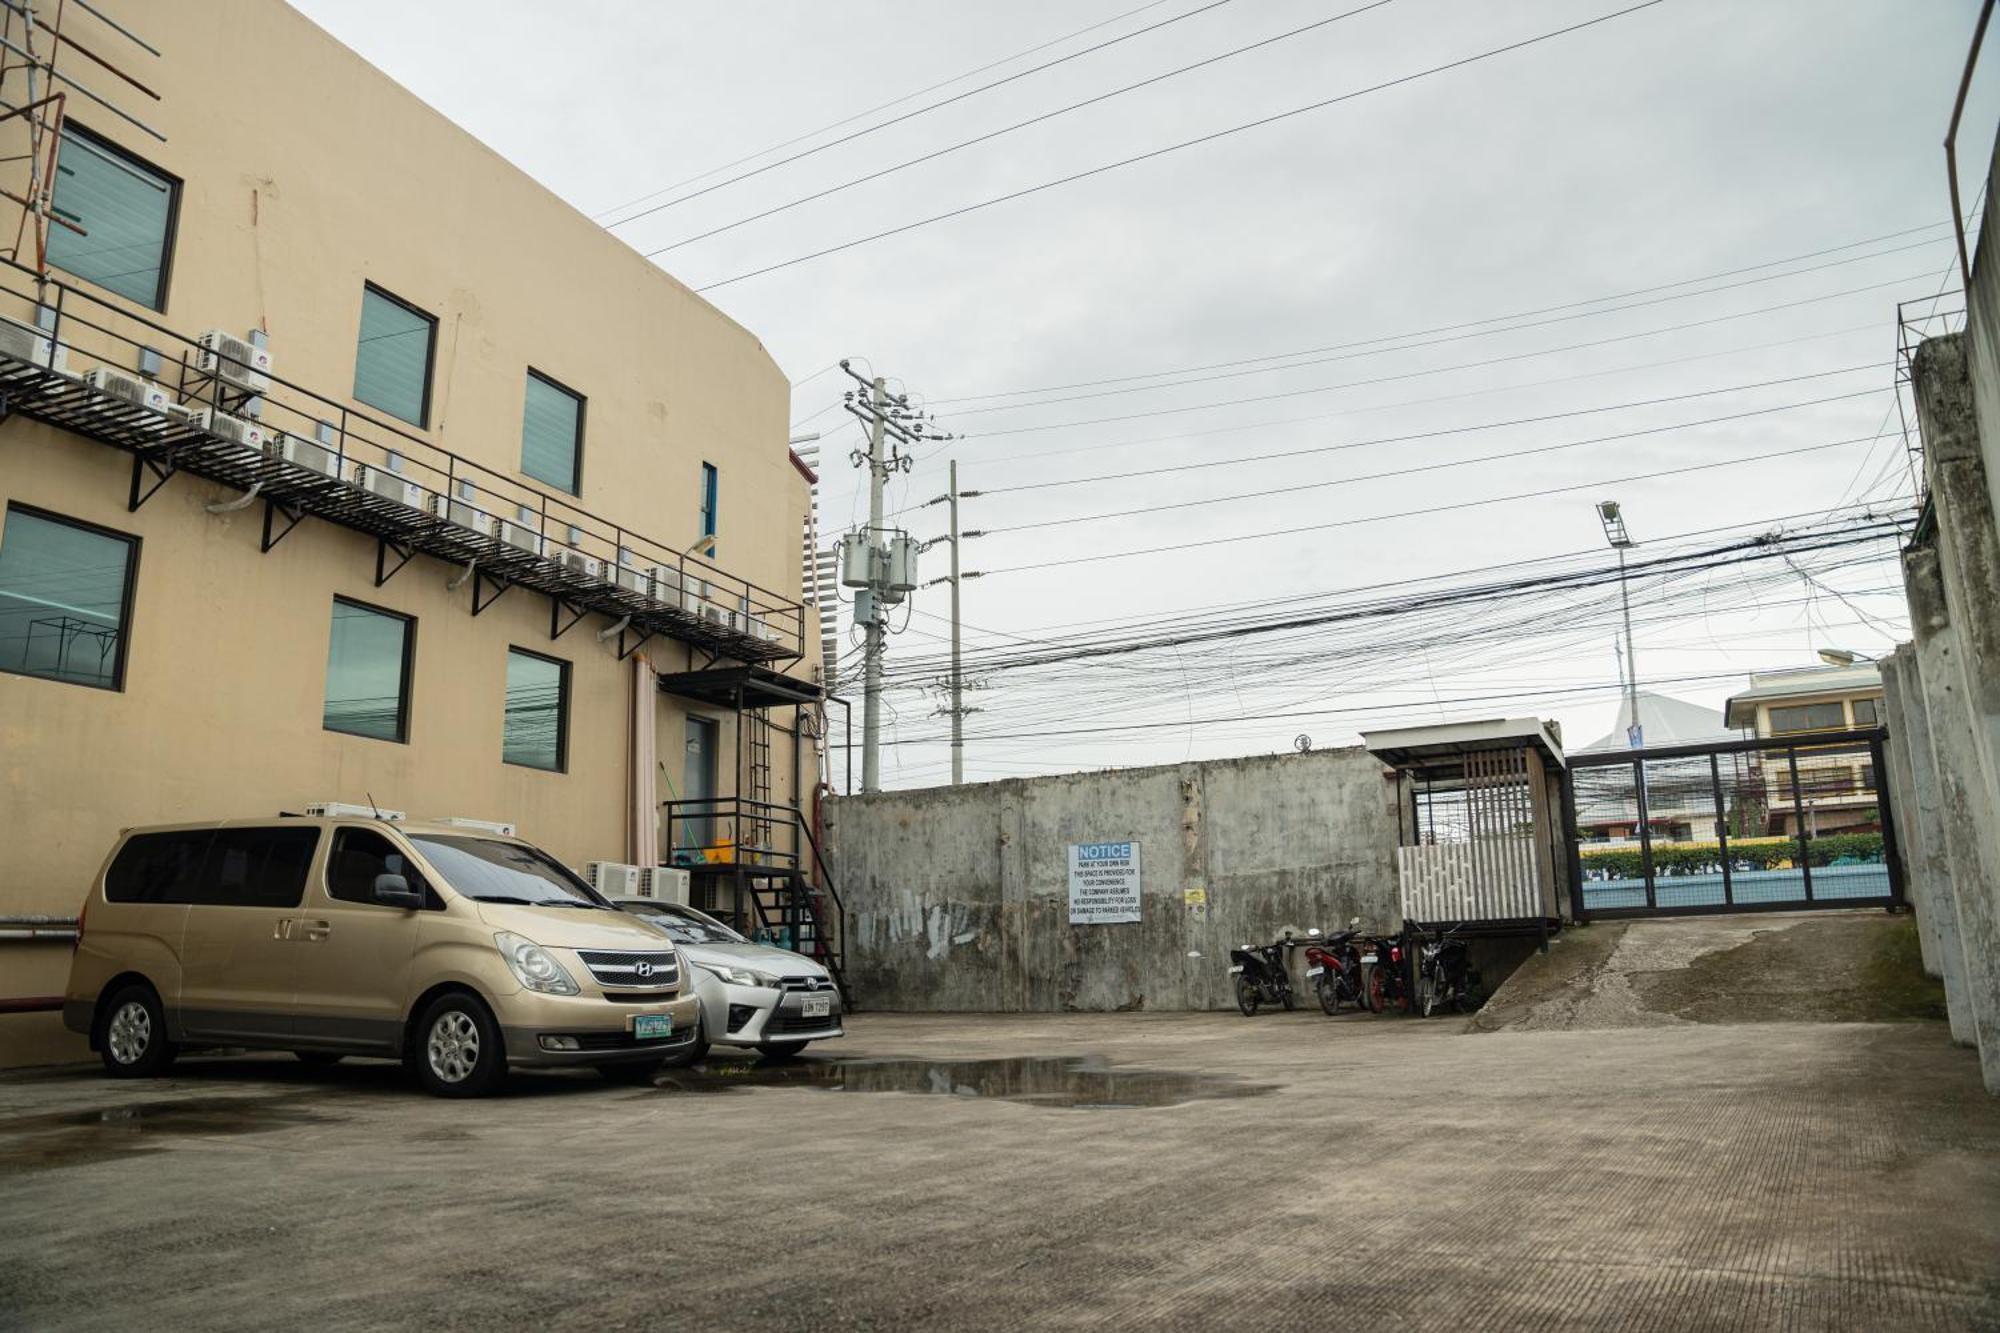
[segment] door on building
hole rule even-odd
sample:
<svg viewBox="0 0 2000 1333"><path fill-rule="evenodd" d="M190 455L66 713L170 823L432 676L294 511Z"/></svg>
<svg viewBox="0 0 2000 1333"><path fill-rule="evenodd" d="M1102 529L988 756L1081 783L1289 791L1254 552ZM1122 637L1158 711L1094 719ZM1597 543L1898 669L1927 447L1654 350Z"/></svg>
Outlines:
<svg viewBox="0 0 2000 1333"><path fill-rule="evenodd" d="M686 719L686 753L683 786L684 800L691 802L711 801L717 794L719 727L717 721L689 714ZM694 848L697 853L714 842L716 821L707 815L694 813L675 834L677 845ZM696 813L703 808L697 805L689 808Z"/></svg>

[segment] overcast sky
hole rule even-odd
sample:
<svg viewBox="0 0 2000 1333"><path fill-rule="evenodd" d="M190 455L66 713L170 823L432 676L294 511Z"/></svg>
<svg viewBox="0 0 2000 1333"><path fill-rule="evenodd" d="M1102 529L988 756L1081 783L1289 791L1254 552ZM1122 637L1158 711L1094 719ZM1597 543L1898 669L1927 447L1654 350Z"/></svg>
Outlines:
<svg viewBox="0 0 2000 1333"><path fill-rule="evenodd" d="M757 276L729 279L899 226L1520 42L1625 8L1619 0L1161 0L550 5L502 0L297 0L308 15L587 214L614 220L667 201L615 233L648 252L1023 120L1350 11L1364 11L660 254L656 260L761 336L793 379L796 429L826 431L824 520L829 536L866 513L837 359L874 368L965 436L892 484L892 510L942 494L947 456L967 489L996 490L1116 472L1147 474L967 500L965 554L968 643L1067 639L1075 622L1151 617L1347 589L1604 548L1592 501L1615 494L1645 555L1684 533L1802 518L1863 497L1891 509L1909 489L1892 395L1896 305L1956 287L1941 144L1977 0L1669 0L1579 31ZM967 763L972 778L1237 754L1348 743L1363 727L1532 712L1559 719L1576 746L1611 728L1617 703L1616 599L1590 596L1498 633L1463 612L1292 639L982 676ZM1803 570L1714 570L1694 586L1637 588L1641 684L1714 707L1753 669L1809 665L1827 644L1874 652L1906 634L1890 546L1802 558ZM933 695L898 689L886 785L927 785L947 774ZM1165 26L689 200L682 196L836 137L1156 23ZM1967 208L1984 179L2000 85L1981 78L1962 135ZM909 663L941 652L948 601L939 587L917 595L891 658ZM1211 545L1029 570L1016 567L1202 541ZM1481 457L1615 434L1628 438L1493 462ZM934 506L900 516L921 537L943 531ZM892 103L774 155L763 150ZM1559 486L1566 494L1469 504ZM1354 523L1449 504L1451 512Z"/></svg>

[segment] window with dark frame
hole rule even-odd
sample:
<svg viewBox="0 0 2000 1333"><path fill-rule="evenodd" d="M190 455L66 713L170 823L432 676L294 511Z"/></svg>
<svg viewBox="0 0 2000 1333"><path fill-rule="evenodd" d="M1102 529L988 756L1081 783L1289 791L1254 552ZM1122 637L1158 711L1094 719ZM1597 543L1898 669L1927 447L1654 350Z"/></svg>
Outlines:
<svg viewBox="0 0 2000 1333"><path fill-rule="evenodd" d="M420 428L427 428L437 323L434 317L370 283L364 285L352 397Z"/></svg>
<svg viewBox="0 0 2000 1333"><path fill-rule="evenodd" d="M531 368L526 375L521 466L523 473L577 496L581 493L581 460L585 399Z"/></svg>
<svg viewBox="0 0 2000 1333"><path fill-rule="evenodd" d="M67 122L62 129L51 206L55 218L48 230L47 257L50 264L102 288L155 310L164 310L182 182L79 125Z"/></svg>
<svg viewBox="0 0 2000 1333"><path fill-rule="evenodd" d="M410 889L428 897L426 881L408 857L381 834L368 829L342 828L336 831L326 870L327 892L332 899L376 906L374 891L377 876L384 874L402 875Z"/></svg>
<svg viewBox="0 0 2000 1333"><path fill-rule="evenodd" d="M556 772L566 771L567 718L569 699L569 663L516 648L508 649L503 737L503 759L505 763Z"/></svg>
<svg viewBox="0 0 2000 1333"><path fill-rule="evenodd" d="M1878 725L1878 712L1879 700L1873 697L1853 700L1852 705L1855 727L1860 728L1871 728Z"/></svg>
<svg viewBox="0 0 2000 1333"><path fill-rule="evenodd" d="M1846 714L1839 702L1831 702L1786 706L1773 706L1769 712L1771 732L1775 735L1822 730L1844 730L1846 726Z"/></svg>
<svg viewBox="0 0 2000 1333"><path fill-rule="evenodd" d="M139 539L27 507L9 504L0 533L0 670L110 690L122 690Z"/></svg>
<svg viewBox="0 0 2000 1333"><path fill-rule="evenodd" d="M322 725L329 731L405 743L408 739L409 691L413 654L414 622L410 617L336 597L333 606Z"/></svg>
<svg viewBox="0 0 2000 1333"><path fill-rule="evenodd" d="M719 475L715 465L705 462L701 466L700 514L701 536L705 538L714 537L718 531ZM714 551L712 546L703 549L706 555L713 559Z"/></svg>

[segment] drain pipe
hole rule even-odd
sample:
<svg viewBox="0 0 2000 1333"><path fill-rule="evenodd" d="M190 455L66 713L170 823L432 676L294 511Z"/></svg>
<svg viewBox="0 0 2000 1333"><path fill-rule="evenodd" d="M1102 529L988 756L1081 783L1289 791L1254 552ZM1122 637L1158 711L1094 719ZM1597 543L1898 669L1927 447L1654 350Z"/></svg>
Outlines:
<svg viewBox="0 0 2000 1333"><path fill-rule="evenodd" d="M210 502L205 505L206 512L216 515L239 511L248 507L256 500L264 483L258 480L246 493L234 500Z"/></svg>
<svg viewBox="0 0 2000 1333"><path fill-rule="evenodd" d="M472 578L476 570L477 558L469 561L464 569L457 577L447 584L447 591L456 591Z"/></svg>
<svg viewBox="0 0 2000 1333"><path fill-rule="evenodd" d="M630 626L632 617L628 614L617 622L597 632L596 638L600 642L605 642L621 634Z"/></svg>

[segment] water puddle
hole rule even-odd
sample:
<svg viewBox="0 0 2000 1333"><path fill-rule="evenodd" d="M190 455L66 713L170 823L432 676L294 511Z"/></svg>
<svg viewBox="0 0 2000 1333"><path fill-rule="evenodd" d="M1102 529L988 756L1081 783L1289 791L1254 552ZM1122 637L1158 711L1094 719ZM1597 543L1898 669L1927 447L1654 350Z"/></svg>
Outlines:
<svg viewBox="0 0 2000 1333"><path fill-rule="evenodd" d="M122 1105L83 1112L54 1113L0 1121L0 1173L65 1167L158 1151L175 1138L235 1137L303 1125L330 1123L335 1119L292 1104L292 1098L196 1098Z"/></svg>
<svg viewBox="0 0 2000 1333"><path fill-rule="evenodd" d="M1114 1067L1105 1057L1026 1057L975 1060L881 1059L804 1059L791 1062L740 1061L713 1057L696 1066L665 1071L655 1082L660 1090L693 1093L720 1093L774 1087L844 1092L899 1093L1005 1100L1055 1108L1130 1109L1171 1106L1197 1100L1251 1097L1275 1091L1275 1085L1246 1083L1224 1076Z"/></svg>

